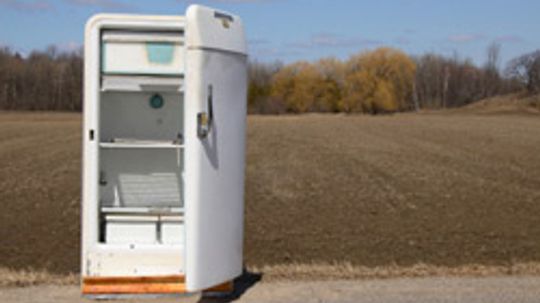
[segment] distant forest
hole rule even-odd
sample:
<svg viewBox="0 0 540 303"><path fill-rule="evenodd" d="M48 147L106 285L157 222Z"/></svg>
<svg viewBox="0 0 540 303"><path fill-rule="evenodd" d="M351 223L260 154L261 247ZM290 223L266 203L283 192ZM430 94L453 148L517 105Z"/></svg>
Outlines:
<svg viewBox="0 0 540 303"><path fill-rule="evenodd" d="M383 113L424 109L436 109L462 106L491 96L519 91L526 91L531 94L540 93L540 50L523 55L508 62L503 69L500 65L500 46L494 43L486 50L486 63L482 66L477 66L468 59L463 59L456 55L448 57L430 53L419 56L410 56L397 49L383 48L358 53L345 60L326 58L313 62L302 61L289 64L249 62L249 75L248 107L251 114L271 114L317 112L342 112ZM53 46L44 51L35 51L24 57L8 48L0 49L0 110L45 110L78 111L82 109L83 56L82 51L60 52Z"/></svg>

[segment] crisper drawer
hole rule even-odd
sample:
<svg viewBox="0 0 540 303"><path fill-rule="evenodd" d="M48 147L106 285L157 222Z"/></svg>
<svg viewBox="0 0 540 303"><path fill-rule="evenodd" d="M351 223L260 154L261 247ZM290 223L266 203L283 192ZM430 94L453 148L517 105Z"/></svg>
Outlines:
<svg viewBox="0 0 540 303"><path fill-rule="evenodd" d="M159 220L158 216L112 215L105 215L106 233L106 243L113 244L154 244L158 242L157 235L157 225Z"/></svg>
<svg viewBox="0 0 540 303"><path fill-rule="evenodd" d="M182 32L136 32L114 31L104 31L102 35L102 45L101 64L102 72L106 74L164 75L169 76L179 76L183 74L184 68L184 38Z"/></svg>

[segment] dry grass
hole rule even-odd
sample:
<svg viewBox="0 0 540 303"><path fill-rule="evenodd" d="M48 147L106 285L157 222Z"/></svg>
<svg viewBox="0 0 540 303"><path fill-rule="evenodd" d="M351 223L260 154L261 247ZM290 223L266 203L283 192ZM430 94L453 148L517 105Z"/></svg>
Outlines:
<svg viewBox="0 0 540 303"><path fill-rule="evenodd" d="M454 111L464 113L487 114L540 114L540 95L529 96L522 93L516 93L508 95L497 96L473 103L465 107L457 109Z"/></svg>
<svg viewBox="0 0 540 303"><path fill-rule="evenodd" d="M268 265L260 267L251 266L246 269L252 273L262 273L264 282L282 281L313 280L323 281L328 280L350 280L369 279L408 278L439 276L472 276L476 277L522 275L540 275L540 263L536 262L491 266L479 264L473 264L454 267L435 266L428 264L418 264L408 267L393 265L374 267L358 266L348 262L335 262L326 264L294 264ZM42 270L12 270L0 267L0 287L26 287L38 285L78 285L80 277L78 274L55 274Z"/></svg>
<svg viewBox="0 0 540 303"><path fill-rule="evenodd" d="M3 268L0 268L0 287L24 287L43 284L54 285L71 285L79 283L79 276L75 274L65 275L67 274L52 274L46 271L40 270L11 270Z"/></svg>
<svg viewBox="0 0 540 303"><path fill-rule="evenodd" d="M478 115L474 111L443 114L405 114L378 117L334 115L314 115L271 117L251 116L248 120L245 262L249 269L262 271L267 279L282 278L350 278L479 273L539 273L540 249L540 116L529 113ZM80 196L80 114L0 113L0 267L13 269L0 272L1 285L25 285L50 281L71 281L63 276L79 271Z"/></svg>
<svg viewBox="0 0 540 303"><path fill-rule="evenodd" d="M476 264L462 265L457 267L437 266L429 264L418 264L407 267L399 266L394 264L385 266L370 267L355 265L349 262L337 262L329 264L294 264L270 265L259 267L251 267L247 269L251 272L258 273L263 273L263 281L302 280L323 280L366 279L409 278L439 276L468 276L479 277L496 276L519 275L540 275L540 263L536 262L501 265L490 265Z"/></svg>

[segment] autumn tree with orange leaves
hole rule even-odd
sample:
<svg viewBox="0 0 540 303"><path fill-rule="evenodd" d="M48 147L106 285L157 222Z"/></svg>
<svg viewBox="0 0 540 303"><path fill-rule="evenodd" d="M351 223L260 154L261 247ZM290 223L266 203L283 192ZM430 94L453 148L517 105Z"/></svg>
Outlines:
<svg viewBox="0 0 540 303"><path fill-rule="evenodd" d="M283 100L288 112L299 113L310 111L325 112L390 112L404 109L409 106L415 73L415 62L401 51L387 48L381 48L374 51L362 53L353 57L344 63L336 59L323 59L313 63L303 61L285 66L272 77L271 86L271 97Z"/></svg>
<svg viewBox="0 0 540 303"><path fill-rule="evenodd" d="M361 53L350 58L346 65L345 97L341 104L341 109L346 112L368 112L372 113L383 112L391 112L408 108L411 100L416 67L414 61L404 53L398 50L387 48L380 48L374 51Z"/></svg>

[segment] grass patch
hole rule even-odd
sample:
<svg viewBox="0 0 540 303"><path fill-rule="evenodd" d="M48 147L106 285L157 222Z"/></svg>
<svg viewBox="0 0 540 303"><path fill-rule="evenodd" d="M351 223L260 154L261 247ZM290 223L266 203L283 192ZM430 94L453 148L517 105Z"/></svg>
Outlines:
<svg viewBox="0 0 540 303"><path fill-rule="evenodd" d="M481 277L496 276L519 275L540 275L540 263L536 262L511 264L495 266L488 266L480 264L473 264L454 267L437 266L425 264L419 264L408 267L393 265L374 267L357 266L347 262L345 263L319 264L294 264L274 265L258 267L250 267L248 271L256 273L262 273L264 281L319 280L352 280L375 279L404 278L434 277L447 276L464 276Z"/></svg>
<svg viewBox="0 0 540 303"><path fill-rule="evenodd" d="M4 268L0 268L0 287L23 287L46 284L49 285L74 285L79 283L79 275L75 274L54 274L41 270L15 270Z"/></svg>

